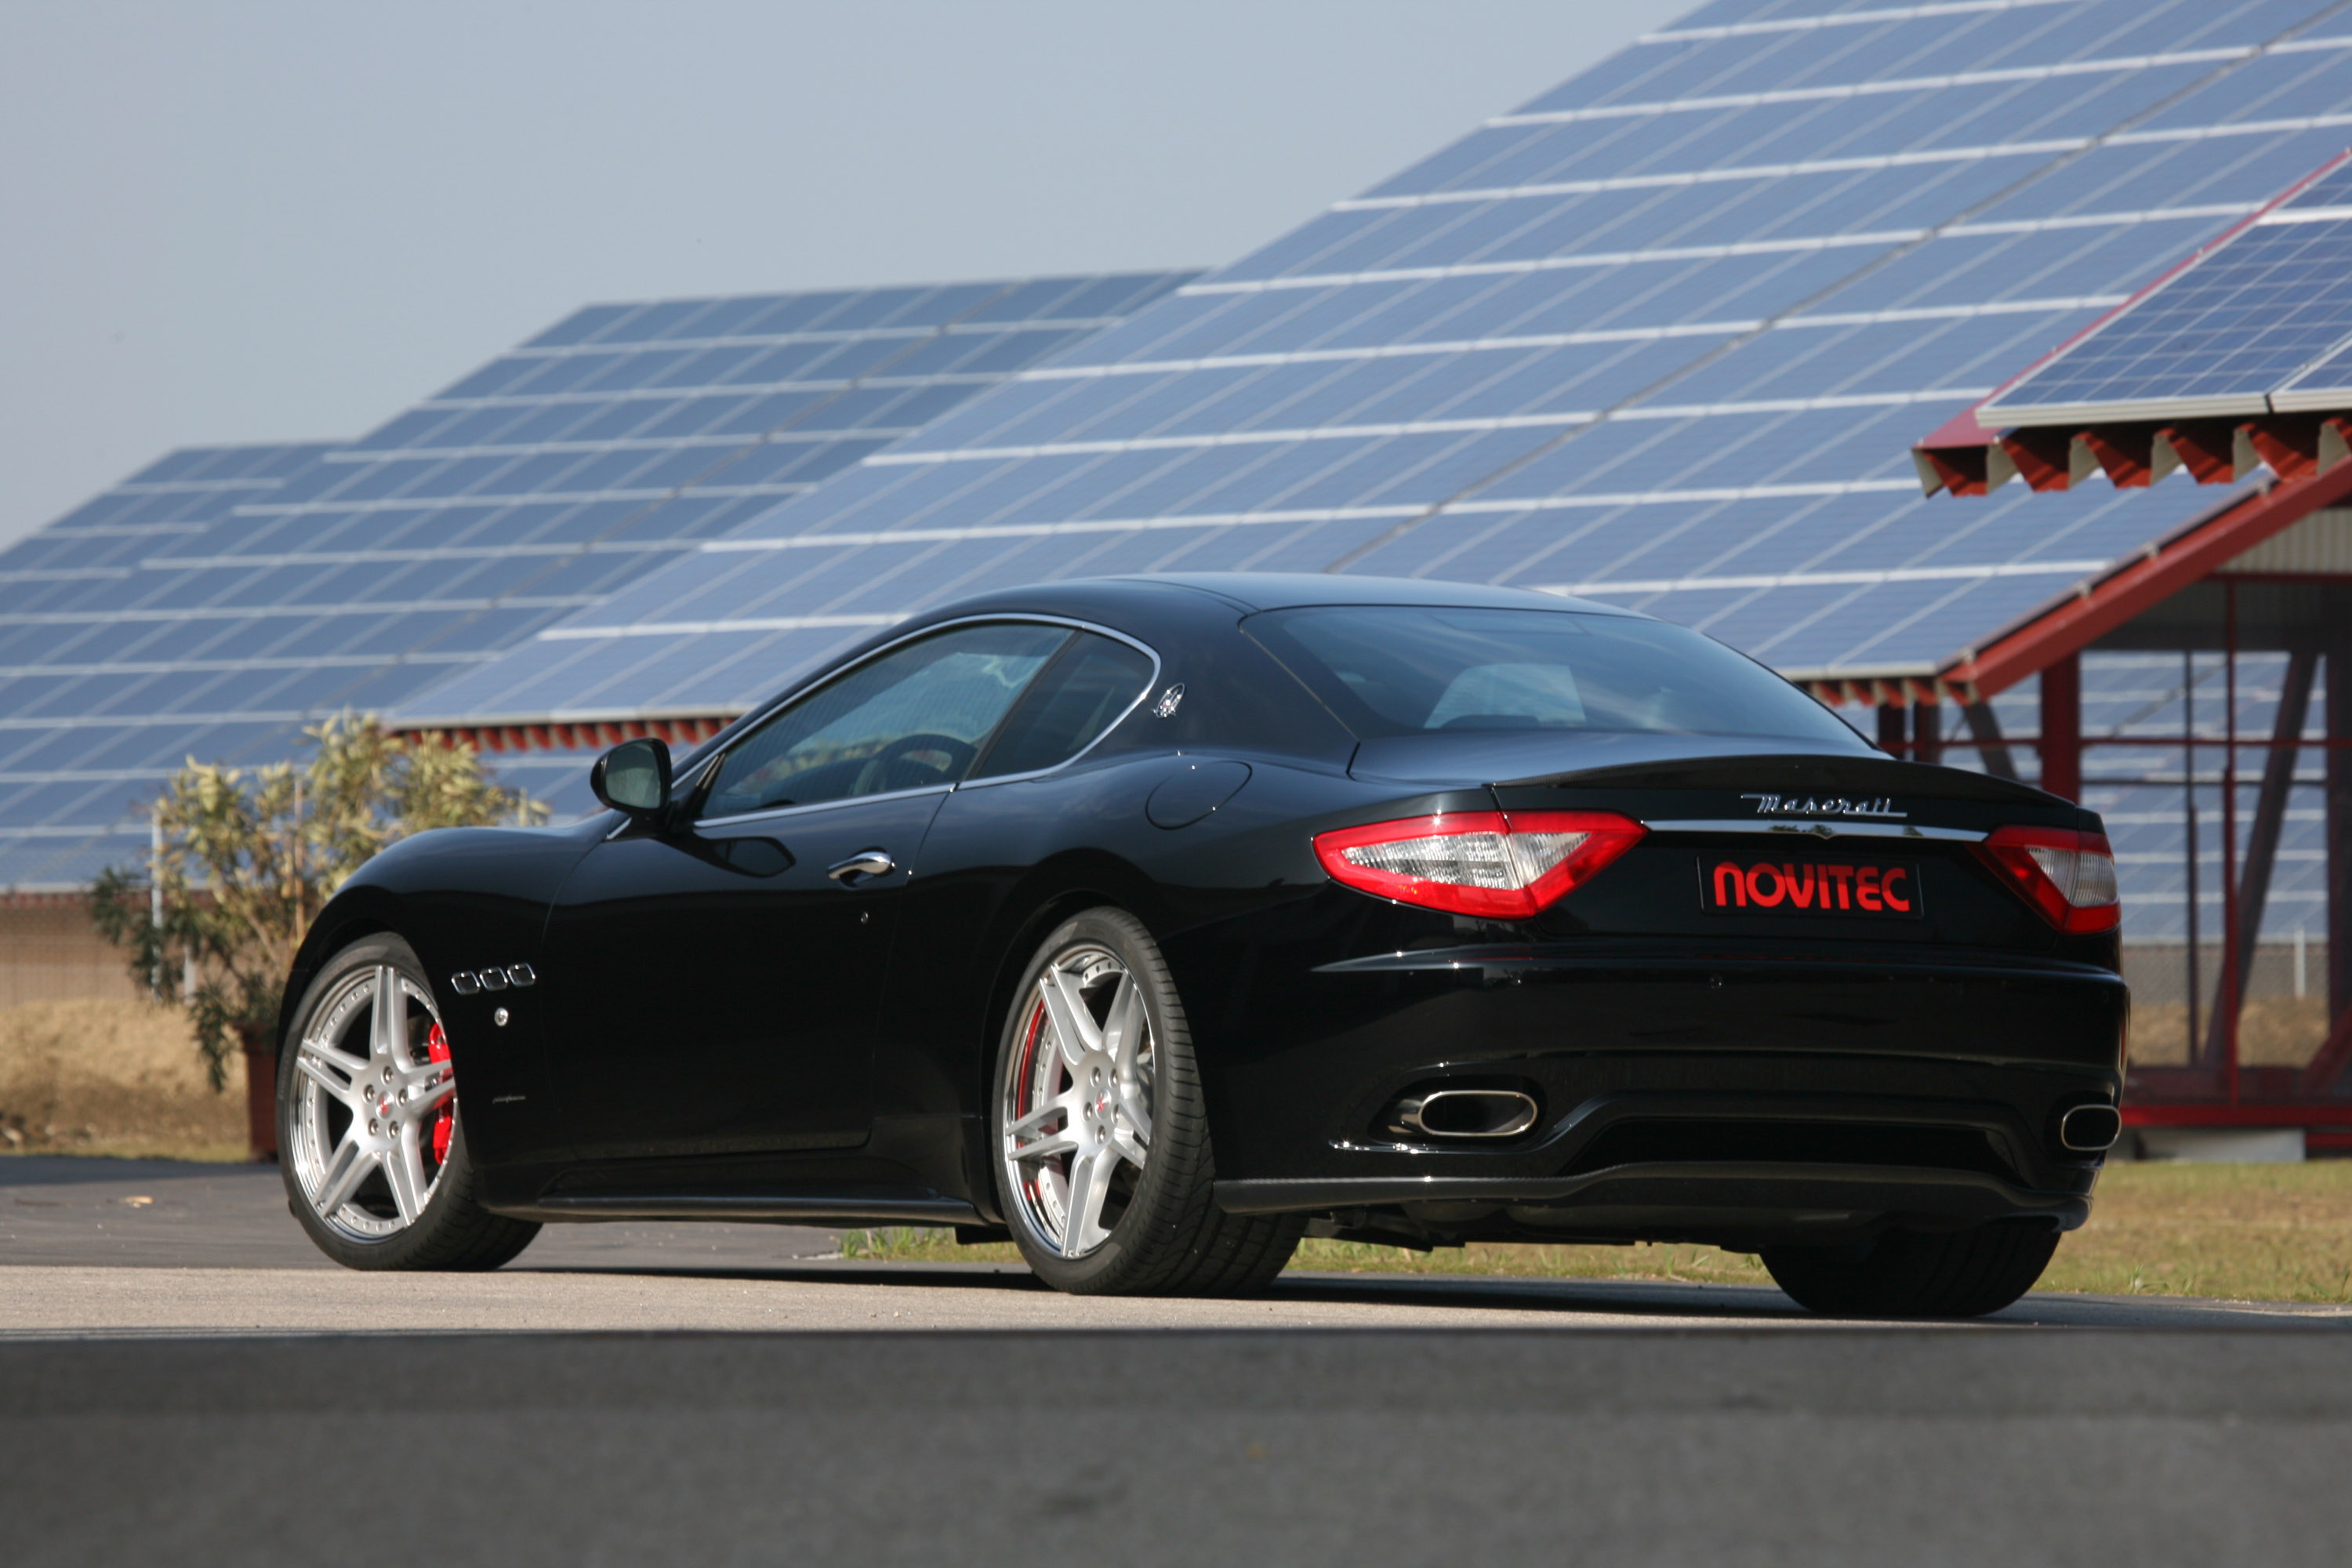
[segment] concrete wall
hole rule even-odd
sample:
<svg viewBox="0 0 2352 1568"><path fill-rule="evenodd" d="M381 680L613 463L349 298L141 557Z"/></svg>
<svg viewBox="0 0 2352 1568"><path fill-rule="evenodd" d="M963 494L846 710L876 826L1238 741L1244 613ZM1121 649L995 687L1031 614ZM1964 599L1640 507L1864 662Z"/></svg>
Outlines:
<svg viewBox="0 0 2352 1568"><path fill-rule="evenodd" d="M83 902L76 898L37 898L0 900L0 1008L34 1002L88 997L127 998L140 994L127 973L124 952L105 942L91 926Z"/></svg>

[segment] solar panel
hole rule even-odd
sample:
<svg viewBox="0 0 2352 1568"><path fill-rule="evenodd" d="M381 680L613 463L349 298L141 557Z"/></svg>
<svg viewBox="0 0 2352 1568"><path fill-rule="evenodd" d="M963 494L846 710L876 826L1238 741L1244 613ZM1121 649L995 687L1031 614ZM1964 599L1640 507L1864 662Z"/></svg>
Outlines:
<svg viewBox="0 0 2352 1568"><path fill-rule="evenodd" d="M125 852L127 841L92 843L125 817L134 799L152 791L154 773L120 761L131 724L109 719L146 689L191 699L217 673L197 651L166 644L152 624L132 622L100 629L103 606L124 600L148 556L215 526L242 501L268 494L324 449L317 446L193 448L173 452L0 553L0 886L84 883L103 861ZM193 738L202 723L173 725L170 739Z"/></svg>
<svg viewBox="0 0 2352 1568"><path fill-rule="evenodd" d="M1157 273L589 307L350 445L178 452L0 554L0 887L72 887L146 842L138 805L185 756L248 763L290 755L302 724L338 709L384 710L609 594L910 433L961 402L1169 291L1190 275Z"/></svg>
<svg viewBox="0 0 2352 1568"><path fill-rule="evenodd" d="M492 721L738 710L846 640L955 594L1034 578L1210 566L1391 573L1570 588L1701 626L1799 675L1924 671L2207 506L2190 487L1992 500L1963 521L1923 504L1905 451L1913 437L1984 396L2004 374L2113 309L2163 263L2240 221L2352 125L2352 36L2312 26L2323 5L2068 2L1994 8L1882 8L1868 16L1776 6L1710 6L1220 271L1194 281L789 500L719 520L681 558L408 703L409 716Z"/></svg>
<svg viewBox="0 0 2352 1568"><path fill-rule="evenodd" d="M2005 425L2112 418L2194 418L2347 406L2347 359L2352 359L2352 163L2340 153L2323 171L2172 272L2079 338L2029 370L1983 409L1984 419Z"/></svg>

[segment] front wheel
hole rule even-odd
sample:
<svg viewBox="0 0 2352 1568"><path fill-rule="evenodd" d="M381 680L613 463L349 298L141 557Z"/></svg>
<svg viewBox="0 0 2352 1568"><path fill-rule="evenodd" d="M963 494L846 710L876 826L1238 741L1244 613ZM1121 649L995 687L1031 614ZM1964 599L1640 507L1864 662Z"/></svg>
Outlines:
<svg viewBox="0 0 2352 1568"><path fill-rule="evenodd" d="M1968 1318L1996 1312L2019 1300L2041 1277L2061 1239L2056 1229L2035 1222L2004 1222L1944 1233L1885 1231L1862 1248L1797 1247L1763 1249L1761 1259L1777 1284L1801 1306L1826 1316L1881 1318Z"/></svg>
<svg viewBox="0 0 2352 1568"><path fill-rule="evenodd" d="M396 936L373 936L348 945L327 963L302 997L279 1064L278 1111L281 1169L294 1214L323 1252L346 1267L365 1269L483 1269L507 1263L537 1235L539 1225L492 1215L476 1204L450 1051L428 983L413 950Z"/></svg>
<svg viewBox="0 0 2352 1568"><path fill-rule="evenodd" d="M1000 1045L992 1121L999 1194L1008 1227L1034 1274L1055 1288L1074 1293L1217 1295L1254 1292L1277 1275L1297 1245L1300 1220L1226 1215L1213 1203L1214 1163L1204 1105L1183 1009L1160 951L1140 921L1123 911L1101 907L1077 915L1049 934L1022 976Z"/></svg>

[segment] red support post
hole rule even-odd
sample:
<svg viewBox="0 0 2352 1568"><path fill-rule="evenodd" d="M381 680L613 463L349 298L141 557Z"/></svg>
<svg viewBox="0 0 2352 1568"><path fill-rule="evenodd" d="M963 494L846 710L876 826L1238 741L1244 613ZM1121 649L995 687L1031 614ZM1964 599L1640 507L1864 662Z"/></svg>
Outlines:
<svg viewBox="0 0 2352 1568"><path fill-rule="evenodd" d="M2237 1104L2240 1095L2237 1026L2246 956L2240 951L2239 895L2236 858L2237 664L2237 593L2234 580L2225 584L2225 738L2222 797L2222 836L2223 951L2220 994L2215 1004L2220 1015L2219 1035L2230 1102Z"/></svg>
<svg viewBox="0 0 2352 1568"><path fill-rule="evenodd" d="M2326 992L2333 1039L2352 1039L2347 1025L2352 1023L2352 595L2338 587L2328 594L2330 637L2325 647L2325 684L2326 737L2325 787ZM2309 1092L2325 1093L2333 1089L2332 1076L2329 1082L2314 1084ZM2334 1063L2339 1074L2343 1064L2339 1057Z"/></svg>
<svg viewBox="0 0 2352 1568"><path fill-rule="evenodd" d="M1898 759L1906 757L1911 753L1906 735L1906 709L1901 703L1887 702L1879 704L1877 710L1877 744L1879 749Z"/></svg>
<svg viewBox="0 0 2352 1568"><path fill-rule="evenodd" d="M1940 704L1934 701L1916 701L1911 707L1912 760L1930 763L1941 762L1941 734Z"/></svg>
<svg viewBox="0 0 2352 1568"><path fill-rule="evenodd" d="M2071 654L2043 668L2040 676L2040 788L2072 801L2081 797L2082 760L2079 654Z"/></svg>

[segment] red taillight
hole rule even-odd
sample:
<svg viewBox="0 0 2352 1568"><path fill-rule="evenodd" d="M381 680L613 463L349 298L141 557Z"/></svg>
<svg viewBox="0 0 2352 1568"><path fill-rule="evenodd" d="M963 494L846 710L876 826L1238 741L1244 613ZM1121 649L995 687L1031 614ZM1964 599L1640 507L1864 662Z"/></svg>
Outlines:
<svg viewBox="0 0 2352 1568"><path fill-rule="evenodd" d="M2117 884L2111 846L2103 835L2066 829L2008 826L1996 831L1976 847L1979 855L2054 927L2072 934L2114 930L2121 921Z"/></svg>
<svg viewBox="0 0 2352 1568"><path fill-rule="evenodd" d="M1337 829L1315 837L1315 849L1328 873L1346 885L1387 898L1460 914L1511 920L1530 918L1591 878L1641 840L1647 829L1617 814L1588 812L1451 813Z"/></svg>

